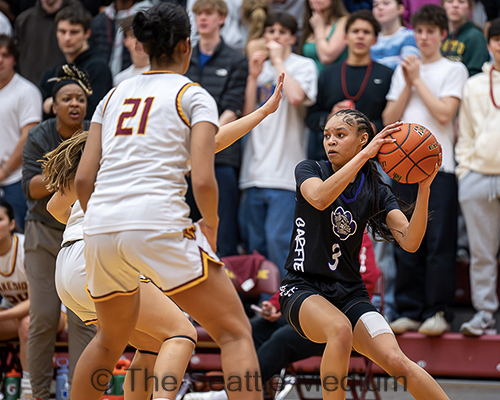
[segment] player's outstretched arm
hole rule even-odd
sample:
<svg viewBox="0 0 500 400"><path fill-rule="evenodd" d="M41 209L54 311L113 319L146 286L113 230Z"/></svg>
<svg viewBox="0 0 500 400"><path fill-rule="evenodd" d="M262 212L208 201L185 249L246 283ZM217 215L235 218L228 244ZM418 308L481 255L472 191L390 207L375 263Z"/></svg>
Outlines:
<svg viewBox="0 0 500 400"><path fill-rule="evenodd" d="M220 127L218 132L215 137L215 153L219 152L228 147L247 133L257 125L270 114L276 111L280 103L282 96L282 92L285 75L283 72L278 78L278 82L272 96L267 100L265 104L249 114L237 120Z"/></svg>
<svg viewBox="0 0 500 400"><path fill-rule="evenodd" d="M428 217L428 205L430 193L430 185L437 174L442 163L442 154L440 153L438 162L435 167L434 172L427 178L420 182L414 212L409 222L403 213L399 210L392 210L387 216L386 222L394 237L403 249L409 252L414 252L418 250L426 230Z"/></svg>
<svg viewBox="0 0 500 400"><path fill-rule="evenodd" d="M75 178L75 188L77 196L80 201L81 207L85 212L87 208L87 204L94 189L94 186L97 175L99 169L102 149L101 148L101 132L102 124L92 123L89 132L84 152L83 152Z"/></svg>

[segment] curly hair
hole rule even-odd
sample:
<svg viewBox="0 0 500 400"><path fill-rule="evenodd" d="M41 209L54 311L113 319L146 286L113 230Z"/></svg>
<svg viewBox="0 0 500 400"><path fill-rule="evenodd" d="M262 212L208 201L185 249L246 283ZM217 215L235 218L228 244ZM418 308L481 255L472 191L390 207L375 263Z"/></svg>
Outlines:
<svg viewBox="0 0 500 400"><path fill-rule="evenodd" d="M46 188L51 192L60 191L63 195L65 190L69 189L70 185L74 180L76 173L84 148L88 135L88 131L79 130L70 138L63 141L56 149L45 154L44 159L40 160L42 163L43 175L47 178L48 182Z"/></svg>

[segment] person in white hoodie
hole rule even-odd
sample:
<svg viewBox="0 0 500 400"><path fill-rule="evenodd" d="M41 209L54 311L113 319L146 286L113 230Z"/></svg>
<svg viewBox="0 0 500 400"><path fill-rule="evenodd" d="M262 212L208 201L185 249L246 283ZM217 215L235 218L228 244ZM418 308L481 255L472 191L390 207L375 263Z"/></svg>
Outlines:
<svg viewBox="0 0 500 400"><path fill-rule="evenodd" d="M500 246L500 137L497 132L500 121L500 18L492 21L487 36L489 50L493 56L493 63L487 62L483 65L482 72L468 79L465 85L459 115L459 132L455 153L457 163L456 174L459 180L459 199L467 230L471 255L470 264L470 272L472 303L477 312L471 320L462 324L460 331L466 336L477 336L496 333L493 315L500 307L496 290L498 269L497 256Z"/></svg>

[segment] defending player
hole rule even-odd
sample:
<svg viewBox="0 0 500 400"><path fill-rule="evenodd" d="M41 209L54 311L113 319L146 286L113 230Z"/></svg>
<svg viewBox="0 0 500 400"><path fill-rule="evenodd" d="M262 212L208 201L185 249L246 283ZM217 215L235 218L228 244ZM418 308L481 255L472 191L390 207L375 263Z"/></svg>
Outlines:
<svg viewBox="0 0 500 400"><path fill-rule="evenodd" d="M441 164L441 158L432 175L419 184L419 192L412 218L408 221L390 190L382 181L372 160L383 144L394 142L388 135L399 130L401 123L391 124L375 136L370 121L359 111L345 109L333 115L324 128L324 146L329 161L302 161L295 170L297 185L294 232L286 265L287 273L280 288L280 301L282 313L297 332L315 342L326 344L321 367L323 399L344 399L351 347L373 360L406 387L415 399L447 399L446 394L430 376L402 353L388 324L371 303L359 272L359 253L365 225L386 240L395 240L409 252L418 249L426 228L428 211L429 187Z"/></svg>
<svg viewBox="0 0 500 400"><path fill-rule="evenodd" d="M47 154L43 167L48 180L47 189L55 192L47 206L48 211L60 222L67 225L63 235L62 247L57 256L55 281L58 294L64 304L74 312L87 324L97 324L97 317L94 304L85 289L87 280L85 269L83 230L84 213L76 197L74 186L74 177L87 136L88 131L82 131L59 145L57 149ZM167 340L165 347L170 353L170 357L175 357L173 362L168 362L172 358L161 361L167 363L169 376L172 380L181 381L196 341L196 331L192 324L168 298L152 283L147 279L140 279L140 309L138 321L129 341L137 350L130 368L139 372L134 374L134 383L129 382L124 386L127 393L127 399L149 399L152 391L154 380L150 378L145 385L143 380L145 373L152 375L157 355L162 343ZM191 339L192 347L178 348L175 338ZM171 394L175 396L177 385L170 385Z"/></svg>
<svg viewBox="0 0 500 400"><path fill-rule="evenodd" d="M103 391L93 388L91 377L99 368L110 369L123 351L136 324L139 307L138 283L139 271L148 276L184 310L205 327L221 348L223 369L228 385L232 375L241 379L245 376L259 374L259 369L248 322L234 288L218 262L214 253L217 230L217 189L214 173L214 136L217 131L218 121L215 103L208 93L181 75L186 71L191 51L189 19L183 8L169 3L163 3L136 15L134 21L134 33L150 56L152 71L122 83L103 100L94 117L85 150L75 180L75 187L83 209L87 209L84 224L85 250L89 292L95 302L100 328L99 332L84 353L77 367L71 395L73 399L98 399ZM189 170L190 161L194 196L204 219L193 225L187 217L189 211L183 197L186 189L184 176ZM262 397L259 388L241 385L240 390L232 391L231 399L257 399ZM190 341L178 338L178 347ZM158 353L160 358L165 350L165 342Z"/></svg>
<svg viewBox="0 0 500 400"><path fill-rule="evenodd" d="M55 150L46 155L47 160L44 164L44 174L48 180L48 189L55 192L47 206L50 213L60 222L67 225L63 238L62 248L58 254L56 272L56 285L59 296L65 305L72 310L87 324L98 322L94 304L85 289L86 279L83 234L83 211L76 197L73 183L76 170L89 132L83 131L64 142ZM147 279L142 279L140 285L141 303L138 320L147 322L145 326L138 325L129 343L138 349L129 370L141 371L134 375L134 390L132 390L131 376L127 376L125 388L128 399L132 394L136 399L149 398L152 389L153 379L148 380L149 387L139 380L145 375L141 372L147 369L152 373L157 353L161 345L160 341L154 338L159 334L171 337L182 334L195 337L192 326L176 306ZM279 105L284 76L282 74L273 95L261 108L246 116L221 128L216 137L216 152L225 148L245 134L264 118L275 111ZM170 376L174 376L180 383L191 352L174 361L176 375L173 375L174 369L170 369ZM169 316L168 320L156 318L158 312ZM170 391L169 395L174 396L176 391ZM151 319L158 323L151 324Z"/></svg>

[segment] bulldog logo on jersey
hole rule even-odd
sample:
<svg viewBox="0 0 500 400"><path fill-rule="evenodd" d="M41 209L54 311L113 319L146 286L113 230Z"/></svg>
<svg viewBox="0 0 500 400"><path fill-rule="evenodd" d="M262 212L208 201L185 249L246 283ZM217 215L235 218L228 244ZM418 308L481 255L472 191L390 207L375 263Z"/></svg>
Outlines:
<svg viewBox="0 0 500 400"><path fill-rule="evenodd" d="M352 215L349 211L345 211L341 206L338 206L332 214L331 219L333 228L333 232L342 240L346 240L347 238L355 233L357 228L357 223L353 219Z"/></svg>

